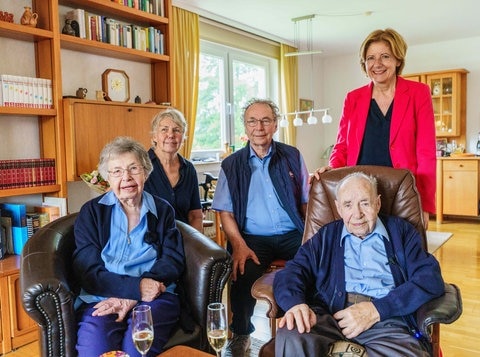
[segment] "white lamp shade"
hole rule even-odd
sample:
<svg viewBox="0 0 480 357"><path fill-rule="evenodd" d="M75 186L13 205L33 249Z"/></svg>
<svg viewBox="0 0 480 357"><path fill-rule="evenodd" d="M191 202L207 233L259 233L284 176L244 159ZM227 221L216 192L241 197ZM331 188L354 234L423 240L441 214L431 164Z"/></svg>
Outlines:
<svg viewBox="0 0 480 357"><path fill-rule="evenodd" d="M288 123L289 125L288 121L284 115L281 120L279 122L279 126L283 128L284 128L288 127Z"/></svg>
<svg viewBox="0 0 480 357"><path fill-rule="evenodd" d="M333 120L331 116L326 112L323 116L322 119L322 123L327 124L332 123Z"/></svg>
<svg viewBox="0 0 480 357"><path fill-rule="evenodd" d="M303 124L303 120L297 115L293 121L293 125L297 127L300 126L304 125Z"/></svg>
<svg viewBox="0 0 480 357"><path fill-rule="evenodd" d="M310 125L316 125L318 123L318 119L314 116L312 115L314 114L310 114L310 115L307 120L307 123Z"/></svg>

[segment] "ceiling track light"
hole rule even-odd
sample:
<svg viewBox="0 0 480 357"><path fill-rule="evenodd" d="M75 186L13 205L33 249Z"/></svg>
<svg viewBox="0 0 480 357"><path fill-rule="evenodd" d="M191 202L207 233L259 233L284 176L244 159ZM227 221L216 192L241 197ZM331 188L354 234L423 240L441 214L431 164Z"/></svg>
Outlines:
<svg viewBox="0 0 480 357"><path fill-rule="evenodd" d="M321 120L323 124L328 124L332 123L333 119L328 113L329 108L324 108L322 109L312 109L305 111L297 111L288 113L280 114L282 118L279 122L279 127L285 128L289 126L288 116L294 116L292 123L295 127L303 126L304 121L299 115L305 114L309 114L307 120L307 124L311 125L315 125L318 123L318 119L314 115L314 113L320 112L324 113Z"/></svg>

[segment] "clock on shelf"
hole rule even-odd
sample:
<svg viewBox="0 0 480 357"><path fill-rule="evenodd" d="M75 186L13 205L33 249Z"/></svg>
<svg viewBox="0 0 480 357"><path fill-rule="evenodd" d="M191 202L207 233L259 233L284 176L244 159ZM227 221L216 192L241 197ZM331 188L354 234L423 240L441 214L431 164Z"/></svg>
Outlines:
<svg viewBox="0 0 480 357"><path fill-rule="evenodd" d="M129 78L125 71L121 70L112 69L108 69L103 72L102 77L102 89L105 94L105 100L112 101L123 102L127 102L130 97L130 89Z"/></svg>

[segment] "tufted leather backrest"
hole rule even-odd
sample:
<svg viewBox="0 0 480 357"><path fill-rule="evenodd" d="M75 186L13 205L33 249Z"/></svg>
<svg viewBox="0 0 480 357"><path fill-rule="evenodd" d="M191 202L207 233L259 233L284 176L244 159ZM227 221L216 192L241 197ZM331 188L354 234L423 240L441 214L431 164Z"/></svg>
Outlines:
<svg viewBox="0 0 480 357"><path fill-rule="evenodd" d="M337 183L344 177L353 172L361 171L369 175L376 177L378 184L378 192L381 196L381 208L380 212L387 215L393 215L401 217L413 224L422 235L424 247L426 250L426 234L423 222L423 216L420 199L415 183L415 178L409 170L403 169L396 169L388 167L367 165L360 165L329 170L321 174L318 180L314 178L312 184L310 191L308 204L303 242L309 239L317 232L320 227L334 220L340 219L335 203L335 191Z"/></svg>

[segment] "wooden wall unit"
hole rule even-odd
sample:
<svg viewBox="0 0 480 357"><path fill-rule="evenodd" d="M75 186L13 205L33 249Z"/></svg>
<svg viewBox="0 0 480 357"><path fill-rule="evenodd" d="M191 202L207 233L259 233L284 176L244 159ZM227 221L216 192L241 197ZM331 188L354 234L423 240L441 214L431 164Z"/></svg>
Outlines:
<svg viewBox="0 0 480 357"><path fill-rule="evenodd" d="M108 0L32 0L32 11L38 13L38 23L36 28L20 25L16 17L16 23L0 22L0 37L33 43L35 47L35 59L36 77L51 79L53 84L53 108L47 109L12 107L0 107L0 116L27 116L38 117L40 130L41 157L56 159L56 185L0 190L0 198L4 197L35 194L46 194L63 197L67 197L66 153L69 152L68 160L72 159L71 152L66 150L65 141L65 131L62 104L61 49L77 51L82 55L95 54L112 58L151 64L151 76L152 80L151 97L156 103L171 104L172 90L171 71L172 65L171 56L171 33L170 28L171 0L163 0L165 13L163 17L127 7ZM160 29L164 36L164 54L159 54L137 50L62 34L60 25L63 21L59 12L59 5L74 8L81 8L96 14L107 16L122 21L146 27L151 26ZM91 136L101 135L99 141L104 138L101 133L92 131ZM118 130L117 135L131 135L128 131L122 132ZM97 161L85 171L90 171L95 168ZM105 104L117 107L117 103L108 102ZM117 128L130 128L116 123ZM70 170L68 180L73 180ZM10 54L2 52L2 56ZM136 104L131 104L133 109Z"/></svg>
<svg viewBox="0 0 480 357"><path fill-rule="evenodd" d="M436 219L437 223L443 223L444 215L475 217L479 217L480 182L479 178L480 168L480 158L476 157L467 157L465 158L455 157L449 158L437 158L437 180Z"/></svg>
<svg viewBox="0 0 480 357"><path fill-rule="evenodd" d="M17 22L20 16L15 15L15 23L0 21L0 38L29 43L34 49L33 66L36 77L51 79L53 91L52 95L53 107L49 109L0 106L0 116L9 118L19 117L31 117L35 121L38 117L39 128L40 156L44 158L54 158L56 163L56 181L55 185L0 190L0 198L7 197L38 194L67 197L67 180L77 180L80 173L93 170L97 166L99 152L106 142L117 135L128 135L138 139L148 148L150 144L149 136L151 120L153 116L172 102L171 60L172 46L169 16L172 14L171 0L164 0L164 16L159 16L124 6L109 0L31 0L32 11L38 13L37 28L21 25ZM162 103L166 106L149 106L130 103L102 102L67 100L63 109L61 54L62 49L77 51L82 56L94 54L111 58L151 64L151 98L157 103ZM145 27L152 26L160 30L164 35L164 55L117 46L106 43L88 40L62 34L60 26L64 21L59 12L59 6L79 8L122 21ZM25 313L18 297L19 287L19 256L10 256L0 261L0 311L1 315L0 332L0 354L37 339L36 327ZM3 48L1 56L19 56L14 50ZM17 140L19 145L28 141L29 137L22 137ZM0 141L3 135L10 135L0 128ZM28 0L24 6L30 5ZM30 75L19 73L15 75ZM68 125L64 126L67 118Z"/></svg>
<svg viewBox="0 0 480 357"><path fill-rule="evenodd" d="M1 320L0 327L0 354L4 354L14 349L38 339L38 332L36 323L29 317L23 309L20 296L20 280L19 276L20 256L12 255L0 261L0 316Z"/></svg>

